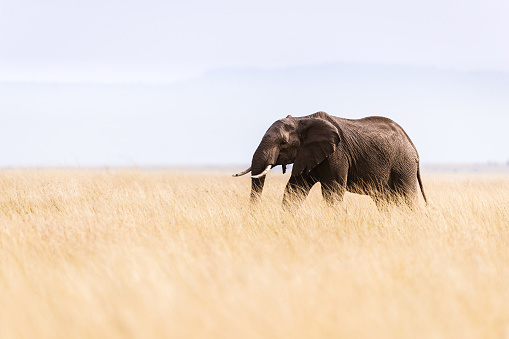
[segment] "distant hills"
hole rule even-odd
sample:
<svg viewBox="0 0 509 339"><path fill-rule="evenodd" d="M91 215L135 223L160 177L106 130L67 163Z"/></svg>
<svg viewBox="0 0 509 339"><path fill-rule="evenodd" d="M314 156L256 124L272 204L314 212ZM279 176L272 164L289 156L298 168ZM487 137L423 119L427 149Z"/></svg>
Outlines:
<svg viewBox="0 0 509 339"><path fill-rule="evenodd" d="M0 166L33 165L124 165L157 166L162 165L247 164L262 135L272 122L289 114L296 116L306 115L322 110L334 115L353 118L375 115L388 116L403 126L417 146L423 163L506 163L509 159L509 74L492 72L463 72L425 67L390 65L336 63L277 69L222 69L210 71L201 77L172 84L92 84L0 83L0 143L10 145L0 158Z"/></svg>
<svg viewBox="0 0 509 339"><path fill-rule="evenodd" d="M461 164L451 164L441 163L443 164L421 163L421 170L423 174L430 173L500 173L509 174L509 163L483 163Z"/></svg>

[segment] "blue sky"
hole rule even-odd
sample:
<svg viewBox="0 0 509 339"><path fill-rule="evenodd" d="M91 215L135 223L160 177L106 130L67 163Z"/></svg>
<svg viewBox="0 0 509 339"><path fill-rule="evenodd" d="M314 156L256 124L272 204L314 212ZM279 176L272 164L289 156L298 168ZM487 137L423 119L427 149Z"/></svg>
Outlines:
<svg viewBox="0 0 509 339"><path fill-rule="evenodd" d="M247 164L261 136L273 121L290 114L298 116L324 110L334 115L355 118L371 115L386 115L397 121L407 130L417 146L423 162L507 162L509 140L504 127L509 125L509 4L505 1L312 1L132 1L50 1L0 0L0 141L4 146L0 166L74 166Z"/></svg>

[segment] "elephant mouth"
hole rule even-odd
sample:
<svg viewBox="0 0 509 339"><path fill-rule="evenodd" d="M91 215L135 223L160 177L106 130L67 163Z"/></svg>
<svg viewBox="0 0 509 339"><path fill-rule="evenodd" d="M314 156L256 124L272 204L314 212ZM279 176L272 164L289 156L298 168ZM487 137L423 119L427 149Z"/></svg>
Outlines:
<svg viewBox="0 0 509 339"><path fill-rule="evenodd" d="M251 178L260 178L264 176L268 173L270 169L274 167L274 165L267 165L267 166L260 174L254 175L252 173Z"/></svg>
<svg viewBox="0 0 509 339"><path fill-rule="evenodd" d="M252 178L259 178L265 176L268 172L270 170L275 167L279 165L280 164L273 164L271 165L267 165L267 166L264 171L259 174L255 175L251 175ZM282 168L282 173L285 174L287 169L286 165L288 164L285 163L281 164Z"/></svg>
<svg viewBox="0 0 509 339"><path fill-rule="evenodd" d="M273 165L267 165L267 166L264 171L263 171L259 174L255 175L251 175L252 178L259 178L267 174L269 170L279 165L280 164L277 164ZM250 167L243 171L232 175L234 177L238 177L246 174L252 171L252 167ZM285 175L287 168L286 166L289 164L282 164L281 163L283 175L284 173Z"/></svg>

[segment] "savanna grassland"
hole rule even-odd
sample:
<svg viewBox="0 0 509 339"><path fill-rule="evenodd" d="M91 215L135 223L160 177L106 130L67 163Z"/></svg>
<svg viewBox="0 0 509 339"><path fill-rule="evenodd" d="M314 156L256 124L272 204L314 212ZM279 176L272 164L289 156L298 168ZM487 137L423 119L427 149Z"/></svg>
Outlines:
<svg viewBox="0 0 509 339"><path fill-rule="evenodd" d="M317 186L300 209L291 213L281 210L281 200L286 177L278 173L269 173L261 204L253 209L248 204L250 182L248 177L232 178L228 173L125 170L1 170L0 175L0 338L430 338L509 338L509 175L422 175L430 206L413 211L395 208L380 214L369 197L347 194L342 206L330 208L323 203Z"/></svg>

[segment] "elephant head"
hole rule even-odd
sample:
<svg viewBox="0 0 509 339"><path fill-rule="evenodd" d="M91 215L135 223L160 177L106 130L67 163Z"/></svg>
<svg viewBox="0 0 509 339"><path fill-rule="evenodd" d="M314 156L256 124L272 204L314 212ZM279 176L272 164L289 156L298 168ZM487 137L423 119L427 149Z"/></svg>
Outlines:
<svg viewBox="0 0 509 339"><path fill-rule="evenodd" d="M287 164L293 164L292 176L306 175L335 151L340 139L339 130L330 122L321 118L319 114L310 117L296 118L289 116L273 123L263 137L253 156L251 167L244 171L233 176L239 176L251 172L252 176L251 201L254 202L258 200L262 192L266 174L273 167L281 165L285 174Z"/></svg>

